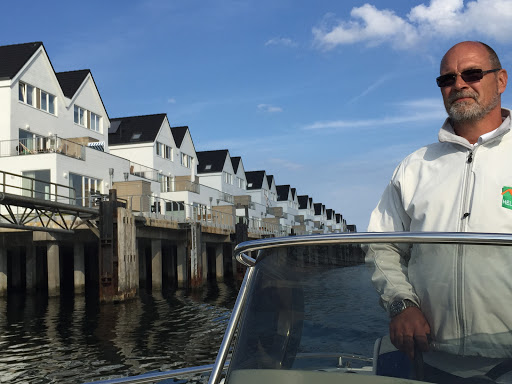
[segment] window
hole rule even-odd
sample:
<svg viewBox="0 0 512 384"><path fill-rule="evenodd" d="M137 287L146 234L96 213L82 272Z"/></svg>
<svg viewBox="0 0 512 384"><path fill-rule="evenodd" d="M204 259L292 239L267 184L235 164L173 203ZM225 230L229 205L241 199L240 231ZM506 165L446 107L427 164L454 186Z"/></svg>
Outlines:
<svg viewBox="0 0 512 384"><path fill-rule="evenodd" d="M237 177L237 184L238 188L243 189L245 189L245 180L241 178Z"/></svg>
<svg viewBox="0 0 512 384"><path fill-rule="evenodd" d="M171 177L160 174L158 174L158 180L160 183L160 192L170 192L172 191L171 186L171 182L172 178Z"/></svg>
<svg viewBox="0 0 512 384"><path fill-rule="evenodd" d="M50 174L51 176L50 170L35 170L33 171L23 171L22 174L24 177L22 180L23 196L27 196L36 198L41 199L49 200L52 198L51 193Z"/></svg>
<svg viewBox="0 0 512 384"><path fill-rule="evenodd" d="M225 172L223 172L224 178L224 182L227 184L233 184L233 175L229 173Z"/></svg>
<svg viewBox="0 0 512 384"><path fill-rule="evenodd" d="M212 166L213 165L209 164L205 166L205 170L211 170Z"/></svg>
<svg viewBox="0 0 512 384"><path fill-rule="evenodd" d="M163 157L163 147L164 145L162 143L156 142L156 155L159 156Z"/></svg>
<svg viewBox="0 0 512 384"><path fill-rule="evenodd" d="M100 132L101 128L101 116L98 115L90 111L79 106L75 105L74 108L74 122L79 125L97 132Z"/></svg>
<svg viewBox="0 0 512 384"><path fill-rule="evenodd" d="M101 180L80 175L69 172L70 187L74 188L75 196L70 196L70 198L75 200L75 204L79 206L89 206L93 203L89 196L101 193ZM70 195L72 192L70 190Z"/></svg>
<svg viewBox="0 0 512 384"><path fill-rule="evenodd" d="M100 130L100 116L96 115L96 114L91 112L91 120L90 129L94 131L99 132Z"/></svg>
<svg viewBox="0 0 512 384"><path fill-rule="evenodd" d="M85 110L82 108L75 105L74 108L74 122L85 127L85 120L84 118L85 114Z"/></svg>
<svg viewBox="0 0 512 384"><path fill-rule="evenodd" d="M168 159L172 161L172 147L166 145L157 141L156 144L156 152L157 156Z"/></svg>
<svg viewBox="0 0 512 384"><path fill-rule="evenodd" d="M191 168L191 164L193 159L192 157L184 153L181 153L181 165L188 168Z"/></svg>
<svg viewBox="0 0 512 384"><path fill-rule="evenodd" d="M140 139L141 135L141 133L134 133L131 138L131 141L135 141Z"/></svg>
<svg viewBox="0 0 512 384"><path fill-rule="evenodd" d="M32 86L23 82L19 82L19 101L27 104L39 109L55 115L56 114L55 101L55 96L38 88Z"/></svg>
<svg viewBox="0 0 512 384"><path fill-rule="evenodd" d="M182 211L185 209L184 202L177 202L171 201L173 202L166 202L166 210L167 212Z"/></svg>

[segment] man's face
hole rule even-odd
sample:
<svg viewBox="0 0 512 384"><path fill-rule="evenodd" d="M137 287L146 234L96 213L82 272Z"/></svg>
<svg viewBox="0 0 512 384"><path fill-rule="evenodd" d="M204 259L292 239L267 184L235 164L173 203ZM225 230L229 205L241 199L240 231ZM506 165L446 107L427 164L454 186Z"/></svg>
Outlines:
<svg viewBox="0 0 512 384"><path fill-rule="evenodd" d="M469 69L481 69L485 71L492 69L488 53L482 45L475 43L462 43L451 48L444 57L441 66L441 75L448 74L458 74L457 78L454 85L441 88L444 104L449 117L455 122L464 122L477 121L483 118L491 111L500 106L500 95L504 89L500 90L498 78L499 72L487 74L480 81L476 82L467 83L460 77L460 73Z"/></svg>

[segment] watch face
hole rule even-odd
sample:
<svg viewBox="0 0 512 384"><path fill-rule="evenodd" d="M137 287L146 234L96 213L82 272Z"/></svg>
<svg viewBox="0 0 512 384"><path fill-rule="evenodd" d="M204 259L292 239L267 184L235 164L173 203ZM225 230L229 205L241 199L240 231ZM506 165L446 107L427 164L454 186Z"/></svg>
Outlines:
<svg viewBox="0 0 512 384"><path fill-rule="evenodd" d="M405 303L401 300L399 301L394 301L390 306L390 316L393 317L401 313L406 307Z"/></svg>

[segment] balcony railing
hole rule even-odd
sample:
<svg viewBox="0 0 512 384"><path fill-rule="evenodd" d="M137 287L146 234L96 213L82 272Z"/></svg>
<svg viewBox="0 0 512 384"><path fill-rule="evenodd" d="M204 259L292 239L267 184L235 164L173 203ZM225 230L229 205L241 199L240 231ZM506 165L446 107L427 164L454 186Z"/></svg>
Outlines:
<svg viewBox="0 0 512 384"><path fill-rule="evenodd" d="M198 206L170 200L150 195L136 195L132 196L122 196L127 202L127 208L132 209L132 211L137 212L142 216L159 219L163 219L180 223L199 223L205 226L226 229L234 231L236 218L235 215L223 212L204 206Z"/></svg>
<svg viewBox="0 0 512 384"><path fill-rule="evenodd" d="M130 174L136 176L150 180L155 181L159 181L158 178L159 171L155 169L130 161Z"/></svg>
<svg viewBox="0 0 512 384"><path fill-rule="evenodd" d="M189 180L172 180L170 184L170 190L166 192L173 192L186 191L195 193L199 194L200 192L200 184L193 182Z"/></svg>
<svg viewBox="0 0 512 384"><path fill-rule="evenodd" d="M82 160L85 160L85 147L81 145L57 136L50 136L46 137L38 136L37 137L31 138L0 141L0 157L28 155L51 153L56 153Z"/></svg>
<svg viewBox="0 0 512 384"><path fill-rule="evenodd" d="M234 204L234 196L224 192L219 192L219 199L230 204Z"/></svg>
<svg viewBox="0 0 512 384"><path fill-rule="evenodd" d="M66 185L54 183L44 180L37 179L8 172L0 171L0 192L47 200L69 204L74 204L76 197L75 189Z"/></svg>

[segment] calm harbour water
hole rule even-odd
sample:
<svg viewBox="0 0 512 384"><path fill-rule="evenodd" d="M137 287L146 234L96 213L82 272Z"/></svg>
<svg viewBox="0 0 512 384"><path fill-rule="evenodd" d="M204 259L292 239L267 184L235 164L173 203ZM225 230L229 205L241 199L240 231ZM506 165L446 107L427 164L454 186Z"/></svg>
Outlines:
<svg viewBox="0 0 512 384"><path fill-rule="evenodd" d="M200 293L181 290L165 292L147 292L141 289L139 298L124 303L103 305L82 296L53 298L19 295L10 295L8 299L0 299L0 383L80 383L109 378L140 374L151 371L166 370L213 363L236 298L237 290L235 284L213 283ZM368 308L378 325L377 334L386 329L385 315L376 305L376 296L369 294L367 299L355 298L359 308ZM369 281L369 276L364 266L347 268L347 274L355 281ZM341 294L344 302L352 299Z"/></svg>

